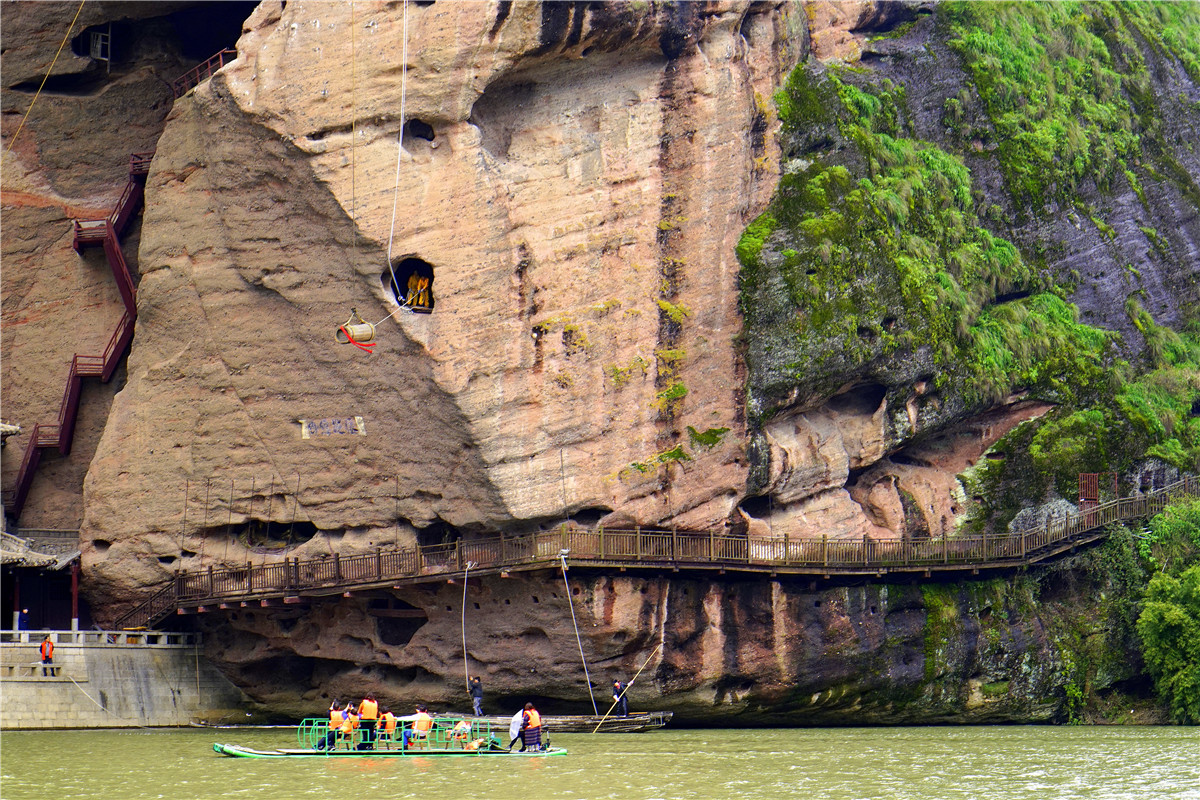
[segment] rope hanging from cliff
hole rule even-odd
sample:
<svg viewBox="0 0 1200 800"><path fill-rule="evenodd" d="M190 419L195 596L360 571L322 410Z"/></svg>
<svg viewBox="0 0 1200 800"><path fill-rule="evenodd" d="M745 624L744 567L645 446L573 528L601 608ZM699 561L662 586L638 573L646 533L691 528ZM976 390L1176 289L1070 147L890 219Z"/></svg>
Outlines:
<svg viewBox="0 0 1200 800"><path fill-rule="evenodd" d="M578 646L594 713L598 714L596 703L584 654L573 605L570 588L567 576L567 565L566 556L568 551L562 549L559 554L566 593Z"/></svg>
<svg viewBox="0 0 1200 800"><path fill-rule="evenodd" d="M56 53L44 77L16 131L10 140L6 153L11 151L25 123L45 84L50 76L60 54L69 40L75 24L82 10L85 0L81 0L80 4Z"/></svg>
<svg viewBox="0 0 1200 800"><path fill-rule="evenodd" d="M400 301L400 287L394 271L392 255L399 193L402 161L404 152L403 141L406 107L406 83L408 52L408 0L403 1L402 42L401 98L400 107L400 124L397 139L397 156L391 225L388 242L387 257L387 262L397 300Z"/></svg>

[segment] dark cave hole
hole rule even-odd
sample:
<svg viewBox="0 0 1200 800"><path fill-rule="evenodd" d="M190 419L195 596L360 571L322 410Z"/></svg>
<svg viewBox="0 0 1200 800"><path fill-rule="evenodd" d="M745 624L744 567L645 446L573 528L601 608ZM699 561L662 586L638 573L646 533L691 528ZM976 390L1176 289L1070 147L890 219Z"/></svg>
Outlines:
<svg viewBox="0 0 1200 800"><path fill-rule="evenodd" d="M431 142L435 140L435 132L433 126L417 117L406 121L404 134L406 138L416 138Z"/></svg>
<svg viewBox="0 0 1200 800"><path fill-rule="evenodd" d="M848 475L845 485L846 489L857 485L859 479L870 467L860 467L858 468L852 468L848 470Z"/></svg>
<svg viewBox="0 0 1200 800"><path fill-rule="evenodd" d="M992 300L992 305L998 305L1024 299L1030 296L1031 292L1027 290L1016 290L1003 294L998 295Z"/></svg>
<svg viewBox="0 0 1200 800"><path fill-rule="evenodd" d="M924 467L929 466L927 462L901 452L890 455L889 460L895 464L909 466Z"/></svg>
<svg viewBox="0 0 1200 800"><path fill-rule="evenodd" d="M281 522L252 519L242 525L233 527L231 532L246 548L268 548L275 549L303 543L312 539L319 532L314 523L307 521Z"/></svg>
<svg viewBox="0 0 1200 800"><path fill-rule="evenodd" d="M1196 398L1192 403L1190 409L1190 416L1200 416L1200 398Z"/></svg>
<svg viewBox="0 0 1200 800"><path fill-rule="evenodd" d="M875 413L880 407L886 395L887 387L878 383L869 383L854 387L849 390L830 399L826 405L835 412L869 416Z"/></svg>
<svg viewBox="0 0 1200 800"><path fill-rule="evenodd" d="M102 539L95 539L92 543L94 548L101 553L107 552L110 548L112 544L110 541Z"/></svg>
<svg viewBox="0 0 1200 800"><path fill-rule="evenodd" d="M161 556L157 558L159 563L164 564L169 564L173 563L177 560L175 556Z"/></svg>
<svg viewBox="0 0 1200 800"><path fill-rule="evenodd" d="M737 506L750 517L760 519L769 517L773 503L769 495L761 495L746 498Z"/></svg>
<svg viewBox="0 0 1200 800"><path fill-rule="evenodd" d="M169 45L183 60L202 62L224 49L233 49L242 32L243 24L259 3L239 0L233 2L205 3L161 16L135 20L122 19L91 26L71 40L73 54L103 60L106 56L110 64L128 63L163 51L165 45Z"/></svg>
<svg viewBox="0 0 1200 800"><path fill-rule="evenodd" d="M602 518L612 513L612 509L605 507L592 507L583 509L572 515L572 519L580 525L584 527L593 528L597 526Z"/></svg>
<svg viewBox="0 0 1200 800"><path fill-rule="evenodd" d="M434 269L430 263L422 259L410 256L402 259L390 269L381 275L382 284L389 289L397 303L405 304L415 313L431 313L435 304L435 298L432 289L434 278Z"/></svg>
<svg viewBox="0 0 1200 800"><path fill-rule="evenodd" d="M395 608L377 609L368 612L376 617L376 629L382 643L391 646L405 646L428 621L425 611L398 600Z"/></svg>

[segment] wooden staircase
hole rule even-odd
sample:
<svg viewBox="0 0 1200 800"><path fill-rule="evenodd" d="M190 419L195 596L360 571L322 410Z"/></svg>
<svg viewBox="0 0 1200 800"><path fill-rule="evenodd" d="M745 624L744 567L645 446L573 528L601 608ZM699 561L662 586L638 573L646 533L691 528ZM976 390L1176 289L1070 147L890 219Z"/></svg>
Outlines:
<svg viewBox="0 0 1200 800"><path fill-rule="evenodd" d="M70 453L77 416L83 377L95 377L106 383L111 379L132 338L136 319L136 287L119 240L142 203L145 179L154 152L132 153L126 186L112 213L101 220L74 220L73 248L80 253L87 247L102 246L125 307L122 316L102 355L73 354L57 420L53 423L34 424L10 497L5 497L5 512L14 519L19 518L44 450L56 448L63 457Z"/></svg>

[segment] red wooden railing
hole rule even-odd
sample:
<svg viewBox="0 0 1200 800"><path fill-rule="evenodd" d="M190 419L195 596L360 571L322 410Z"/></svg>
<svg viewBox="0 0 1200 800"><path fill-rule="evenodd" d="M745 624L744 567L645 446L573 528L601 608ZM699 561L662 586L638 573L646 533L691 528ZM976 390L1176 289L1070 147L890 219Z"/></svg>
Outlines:
<svg viewBox="0 0 1200 800"><path fill-rule="evenodd" d="M176 99L183 96L191 89L208 79L226 64L237 58L237 49L227 49L219 52L203 63L176 78L172 83L173 94Z"/></svg>
<svg viewBox="0 0 1200 800"><path fill-rule="evenodd" d="M142 202L144 195L144 181L154 152L134 153L130 158L129 177L121 196L109 217L97 220L74 220L72 246L78 253L90 245L102 247L121 296L124 312L102 355L74 354L70 365L56 424L38 424L33 427L6 510L13 518L19 518L41 459L42 450L56 447L62 456L70 454L84 377L97 377L107 383L114 373L132 338L136 316L136 286L120 245L120 238Z"/></svg>

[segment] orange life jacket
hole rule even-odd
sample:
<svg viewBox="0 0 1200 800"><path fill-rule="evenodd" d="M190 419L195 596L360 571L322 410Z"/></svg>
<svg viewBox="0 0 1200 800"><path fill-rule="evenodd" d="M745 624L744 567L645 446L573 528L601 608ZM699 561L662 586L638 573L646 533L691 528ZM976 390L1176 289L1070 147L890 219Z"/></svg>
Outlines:
<svg viewBox="0 0 1200 800"><path fill-rule="evenodd" d="M43 660L52 659L54 647L52 640L46 639L40 644L40 653Z"/></svg>
<svg viewBox="0 0 1200 800"><path fill-rule="evenodd" d="M358 719L357 715L351 710L345 714L341 728L341 732L346 735L349 735L357 725Z"/></svg>
<svg viewBox="0 0 1200 800"><path fill-rule="evenodd" d="M329 729L336 729L341 726L343 721L341 709L333 709L331 708L329 712Z"/></svg>
<svg viewBox="0 0 1200 800"><path fill-rule="evenodd" d="M387 712L382 716L385 726L385 732L390 734L394 732L396 728L397 722L395 715L391 712Z"/></svg>
<svg viewBox="0 0 1200 800"><path fill-rule="evenodd" d="M472 725L469 721L461 720L453 727L452 735L454 739L466 739L470 733Z"/></svg>
<svg viewBox="0 0 1200 800"><path fill-rule="evenodd" d="M526 728L531 729L540 728L541 725L540 715L535 708L534 710L525 711Z"/></svg>
<svg viewBox="0 0 1200 800"><path fill-rule="evenodd" d="M377 702L366 699L361 701L358 711L360 718L366 720L376 720L378 717L378 706Z"/></svg>
<svg viewBox="0 0 1200 800"><path fill-rule="evenodd" d="M433 724L433 720L431 716L424 712L418 712L413 722L413 730L426 733L431 730Z"/></svg>

